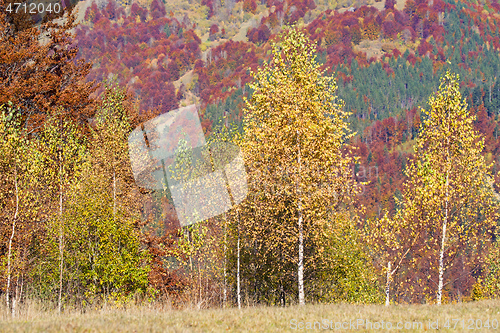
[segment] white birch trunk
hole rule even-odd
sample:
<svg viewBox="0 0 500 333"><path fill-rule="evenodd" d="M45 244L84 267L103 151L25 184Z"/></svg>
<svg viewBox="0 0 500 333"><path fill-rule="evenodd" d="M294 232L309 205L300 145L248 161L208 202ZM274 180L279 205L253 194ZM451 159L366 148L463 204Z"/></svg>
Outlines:
<svg viewBox="0 0 500 333"><path fill-rule="evenodd" d="M447 169L446 182L446 190L445 213L445 217L443 222L441 242L441 246L439 260L439 278L438 283L437 300L437 304L441 306L442 298L443 281L444 265L444 258L445 242L447 226L448 218L448 200L449 202L448 196L449 176L449 172Z"/></svg>
<svg viewBox="0 0 500 333"><path fill-rule="evenodd" d="M199 289L199 303L201 307L201 303L203 303L202 296L202 280L201 273L200 260L198 260L198 271Z"/></svg>
<svg viewBox="0 0 500 333"><path fill-rule="evenodd" d="M391 271L391 263L392 262L388 261L387 268L387 274L386 287L385 294L386 292L386 297L385 306L389 306L390 302L390 285L392 272Z"/></svg>
<svg viewBox="0 0 500 333"><path fill-rule="evenodd" d="M60 174L60 208L59 213L60 217L59 240L59 253L60 257L59 278L59 284L58 307L58 312L61 313L62 301L62 291L63 269L63 259L64 261L63 252L63 220L62 216L63 210L63 197L62 174L62 158L60 158L60 166L59 170Z"/></svg>
<svg viewBox="0 0 500 333"><path fill-rule="evenodd" d="M239 216L239 211L238 214L238 224L237 228L238 228L237 248L237 297L238 309L241 309L241 294L240 275L240 235Z"/></svg>
<svg viewBox="0 0 500 333"><path fill-rule="evenodd" d="M19 296L18 294L19 288L18 289L19 283L19 275L16 280L15 296L13 297L12 304L12 318L15 318L16 314L16 306L18 302Z"/></svg>
<svg viewBox="0 0 500 333"><path fill-rule="evenodd" d="M300 187L301 161L300 143L298 141L298 175L297 184L298 206L298 227L299 231L298 258L298 281L299 301L299 305L304 305L305 303L304 285L303 278L304 271L303 256L303 220L302 211ZM300 140L299 133L297 130L297 140Z"/></svg>
<svg viewBox="0 0 500 333"><path fill-rule="evenodd" d="M298 272L298 277L299 299L299 305L304 305L305 303L304 287L303 278L304 265L303 264L303 232L302 219L301 204L299 201L299 223L298 221L299 227L299 249Z"/></svg>
<svg viewBox="0 0 500 333"><path fill-rule="evenodd" d="M21 283L20 287L19 300L23 299L22 298L23 290L24 282L24 278L22 274L21 276Z"/></svg>
<svg viewBox="0 0 500 333"><path fill-rule="evenodd" d="M11 265L12 245L13 239L15 235L15 230L19 207L19 198L17 178L17 166L16 164L14 169L15 177L14 182L15 188L16 204L16 208L12 225L12 230L10 238L9 238L7 262L7 279L6 294L6 298L7 310L10 306L9 301L9 297L11 277Z"/></svg>
<svg viewBox="0 0 500 333"><path fill-rule="evenodd" d="M192 244L192 234L190 230L187 230L189 244L190 244L189 256L190 268L190 274L192 274L193 270L192 253L193 255Z"/></svg>
<svg viewBox="0 0 500 333"><path fill-rule="evenodd" d="M114 221L116 218L116 180L115 171L113 171L113 215Z"/></svg>
<svg viewBox="0 0 500 333"><path fill-rule="evenodd" d="M226 213L224 213L224 276L223 295L223 308L227 307L226 306L227 296L227 268L226 270L227 262L227 242L226 244L227 238L227 224Z"/></svg>
<svg viewBox="0 0 500 333"><path fill-rule="evenodd" d="M11 312L12 318L15 318L16 306L16 297L13 297L12 304L12 314ZM17 286L16 288L16 293L17 291Z"/></svg>

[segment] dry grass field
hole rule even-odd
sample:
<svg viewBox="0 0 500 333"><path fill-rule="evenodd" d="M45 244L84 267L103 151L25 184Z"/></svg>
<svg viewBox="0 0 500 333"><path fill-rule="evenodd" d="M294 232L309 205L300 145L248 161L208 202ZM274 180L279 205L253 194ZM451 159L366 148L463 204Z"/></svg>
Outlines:
<svg viewBox="0 0 500 333"><path fill-rule="evenodd" d="M433 305L392 305L388 307L381 305L354 305L344 304L293 306L284 308L278 307L252 307L241 309L181 310L160 310L147 306L122 309L109 309L84 313L66 312L61 315L49 312L36 311L33 307L24 309L17 318L12 319L4 311L0 315L0 332L256 332L341 331L378 332L382 331L405 332L437 331L444 332L476 332L500 331L500 300L489 300L484 301L444 305L440 307Z"/></svg>

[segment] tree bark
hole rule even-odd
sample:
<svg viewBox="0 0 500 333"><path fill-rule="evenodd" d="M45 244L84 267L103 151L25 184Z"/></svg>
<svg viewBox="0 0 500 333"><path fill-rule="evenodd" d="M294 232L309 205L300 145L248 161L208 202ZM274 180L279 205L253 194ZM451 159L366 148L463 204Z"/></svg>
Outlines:
<svg viewBox="0 0 500 333"><path fill-rule="evenodd" d="M227 224L226 213L224 213L224 275L223 294L223 308L227 307L226 306L227 296L227 271L226 267L227 263L227 242L226 244L227 238Z"/></svg>
<svg viewBox="0 0 500 333"><path fill-rule="evenodd" d="M299 301L299 305L304 305L305 303L304 287L303 276L304 269L303 258L303 221L301 200L300 195L300 185L301 159L300 144L299 142L300 138L297 130L298 150L298 175L297 184L298 206L298 228L299 233L298 256L298 281Z"/></svg>
<svg viewBox="0 0 500 333"><path fill-rule="evenodd" d="M446 182L446 189L445 212L445 217L443 223L442 231L441 246L439 260L439 278L438 283L437 300L437 304L441 306L442 298L443 281L444 265L444 257L445 243L448 215L448 200L449 202L448 196L449 176L449 172L447 169Z"/></svg>
<svg viewBox="0 0 500 333"><path fill-rule="evenodd" d="M283 307L287 306L286 305L286 300L283 284L281 280L280 282L280 305Z"/></svg>
<svg viewBox="0 0 500 333"><path fill-rule="evenodd" d="M113 215L114 221L116 218L116 180L115 171L113 171Z"/></svg>
<svg viewBox="0 0 500 333"><path fill-rule="evenodd" d="M6 294L6 298L7 310L10 306L9 301L9 297L11 277L11 265L12 245L13 239L15 235L15 230L19 207L19 195L18 191L17 172L17 165L15 165L14 170L14 182L15 188L16 204L16 208L12 225L12 230L10 238L9 238L7 262L7 279Z"/></svg>
<svg viewBox="0 0 500 333"><path fill-rule="evenodd" d="M390 302L390 285L392 272L391 271L391 261L388 261L387 268L387 274L386 287L385 294L386 292L386 297L385 306L389 306Z"/></svg>
<svg viewBox="0 0 500 333"><path fill-rule="evenodd" d="M18 274L16 281L15 296L13 297L12 304L12 318L15 318L16 312L16 306L18 302L19 297L18 293L19 289L19 276Z"/></svg>
<svg viewBox="0 0 500 333"><path fill-rule="evenodd" d="M299 249L298 272L298 277L299 299L299 304L304 306L305 302L304 288L303 277L304 266L303 263L303 234L302 217L301 204L299 201L299 222L298 220L299 228Z"/></svg>
<svg viewBox="0 0 500 333"><path fill-rule="evenodd" d="M239 211L238 214L238 222L237 229L238 227L237 247L237 297L238 309L241 309L241 294L240 275L240 230Z"/></svg>
<svg viewBox="0 0 500 333"><path fill-rule="evenodd" d="M63 219L62 215L63 211L63 197L62 174L62 152L60 152L60 166L59 170L60 174L60 205L59 214L60 222L59 230L60 234L59 235L59 253L60 257L59 278L59 284L58 305L58 312L61 313L62 301L62 292L63 270L63 259L64 261L63 252Z"/></svg>

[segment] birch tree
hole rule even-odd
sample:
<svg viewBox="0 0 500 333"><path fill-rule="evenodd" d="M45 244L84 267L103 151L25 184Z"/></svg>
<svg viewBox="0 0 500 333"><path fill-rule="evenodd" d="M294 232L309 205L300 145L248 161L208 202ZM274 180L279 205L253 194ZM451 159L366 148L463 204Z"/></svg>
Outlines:
<svg viewBox="0 0 500 333"><path fill-rule="evenodd" d="M391 218L387 213L380 219L371 220L366 224L365 235L366 244L370 247L372 254L376 259L377 264L385 273L385 306L389 306L391 298L391 286L395 276L402 267L406 267L414 249L421 245L416 241L421 240L422 225L408 217L413 210L409 210L407 205L407 210L400 210L396 212L395 216ZM405 204L410 204L408 199ZM405 189L412 191L408 187Z"/></svg>
<svg viewBox="0 0 500 333"><path fill-rule="evenodd" d="M57 212L56 224L49 226L48 234L57 229L57 237L59 257L58 278L58 311L61 312L62 308L63 279L64 271L64 235L65 229L64 218L65 198L68 187L78 181L86 159L86 145L85 140L82 134L76 127L73 122L66 117L62 110L56 110L47 120L44 125L42 132L40 133L38 142L43 161L44 170L40 175L40 180L45 183L46 187L45 195L51 198L57 198L57 203L52 199L48 204L52 206L52 212Z"/></svg>
<svg viewBox="0 0 500 333"><path fill-rule="evenodd" d="M132 194L135 185L129 159L128 136L132 130L132 123L137 120L137 116L132 108L127 104L127 98L125 89L112 85L105 86L104 96L98 106L94 120L94 125L91 131L91 161L94 167L96 173L102 175L109 180L109 186L113 200L113 214L115 216L121 202L123 209L128 210L130 216L135 214L132 211L140 209L140 199Z"/></svg>
<svg viewBox="0 0 500 333"><path fill-rule="evenodd" d="M26 146L24 141L19 132L19 126L15 122L15 110L9 107L6 111L3 104L1 110L2 112L0 122L0 151L2 158L0 162L0 166L2 170L2 185L4 185L0 197L2 200L2 212L8 208L4 206L4 200L11 196L14 202L14 212L10 219L11 223L10 237L8 237L7 254L6 283L6 291L5 296L7 309L10 309L10 302L12 270L13 244L18 222L20 199L20 183L19 179L23 173L21 159L26 157L25 151ZM3 216L2 220L8 221L8 216ZM5 195L6 193L14 195ZM8 175L12 177L4 177ZM15 309L13 304L12 309Z"/></svg>
<svg viewBox="0 0 500 333"><path fill-rule="evenodd" d="M212 133L207 140L212 159L214 162L213 169L219 169L223 170L233 160L235 151L238 150L242 143L242 137L237 125L233 123L229 124L226 114L223 119L224 124L219 124L219 126L214 126ZM241 205L235 205L233 197L232 204L233 208L227 213L223 213L223 239L221 240L223 251L223 306L226 307L227 291L228 238L236 238L236 302L239 309L241 309L241 285L240 262L241 247L240 244L240 213ZM225 170L224 175L225 186L228 192L231 193L229 184L231 176L230 177Z"/></svg>
<svg viewBox="0 0 500 333"><path fill-rule="evenodd" d="M109 302L127 302L139 293L144 294L147 290L149 267L149 257L147 251L140 245L140 233L136 225L136 220L130 214L124 204L115 205L115 197L110 186L109 177L105 174L96 173L93 165L85 162L81 180L72 184L65 195L64 228L64 257L66 276L65 283L70 286L71 299L75 300L84 305L91 305L98 301Z"/></svg>
<svg viewBox="0 0 500 333"><path fill-rule="evenodd" d="M19 178L22 174L20 157L26 157L23 153L25 146L19 131L19 126L14 125L15 119L15 110L9 107L6 111L2 104L1 110L2 112L0 122L0 151L2 158L0 162L0 166L2 170L2 185L3 189L0 197L2 200L2 212L8 208L4 206L4 201L10 196L4 195L9 192L13 194L12 198L14 202L14 213L11 219L11 229L7 247L6 291L5 295L7 308L10 309L10 293L12 270L12 251L14 238L16 234L16 225L18 221L20 196L19 191ZM7 220L7 216L3 216L2 220ZM9 174L13 177L4 177ZM10 186L12 182L14 186Z"/></svg>
<svg viewBox="0 0 500 333"><path fill-rule="evenodd" d="M91 302L93 297L100 296L105 300L126 301L134 292L146 290L149 259L145 250L140 248L140 233L138 226L141 197L136 191L128 153L128 136L132 130L131 122L136 116L134 110L128 105L125 90L112 85L108 85L98 106L91 130L86 161L80 161L80 179L69 188L65 218L67 228L65 252L74 288L73 293L80 298L83 294L87 302Z"/></svg>
<svg viewBox="0 0 500 333"><path fill-rule="evenodd" d="M307 251L311 255L306 258L306 248L312 249L321 236L321 231L333 228L330 212L336 212L342 202L354 193L350 182L349 165L353 159L342 152L345 142L352 136L345 121L348 114L342 110L342 102L335 96L336 84L333 78L324 75L315 59L315 48L303 33L293 28L281 35L282 42L272 44L272 60L257 71L251 73L256 81L249 86L254 90L251 100L246 102L244 129L243 152L249 175L250 199L246 201L247 212L240 222L245 223L246 243L261 255L279 259L266 272L270 280L280 288L289 276L287 270L293 262L295 268L298 304L305 304L305 271L312 269L313 257L322 251Z"/></svg>
<svg viewBox="0 0 500 333"><path fill-rule="evenodd" d="M417 268L417 258L424 258L429 264L428 282L432 282L431 286L435 286L436 303L440 305L443 301L444 287L452 281L447 281L447 270L456 264L459 259L475 267L479 267L481 254L486 250L489 235L493 228L498 215L498 203L495 197L488 165L482 155L484 140L473 128L475 116L470 113L460 93L458 76L447 72L441 79L439 89L429 99L429 110L423 111L426 115L415 148L415 158L409 166L407 173L409 179L404 192L404 201L406 225L411 229L411 235L405 239L407 243L412 237L416 237L418 245L412 250L411 270Z"/></svg>
<svg viewBox="0 0 500 333"><path fill-rule="evenodd" d="M16 304L22 296L22 281L20 289L18 283L20 275L22 280L27 268L25 262L28 255L33 233L36 229L40 202L40 195L37 178L40 170L38 161L39 155L34 146L26 137L26 133L21 126L20 116L21 112L14 108L10 102L8 107L0 106L0 211L1 229L8 228L6 263L6 289L5 293L7 308L12 310L13 317L16 311ZM15 292L11 292L16 275Z"/></svg>

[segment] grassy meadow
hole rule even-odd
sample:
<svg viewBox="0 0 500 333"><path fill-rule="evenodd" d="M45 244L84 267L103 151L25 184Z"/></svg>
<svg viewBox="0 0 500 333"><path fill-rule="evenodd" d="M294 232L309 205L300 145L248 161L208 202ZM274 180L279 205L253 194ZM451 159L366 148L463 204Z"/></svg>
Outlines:
<svg viewBox="0 0 500 333"><path fill-rule="evenodd" d="M119 309L103 309L84 313L67 311L60 315L55 313L37 310L35 305L22 308L17 318L11 318L4 310L1 314L0 332L272 332L321 331L358 331L362 332L379 331L405 331L412 332L427 331L454 332L478 331L483 332L500 330L500 300L485 300L483 301L443 305L439 307L435 305L392 305L388 307L380 305L325 304L283 307L246 307L240 310L236 308L195 310L175 310L144 306Z"/></svg>

